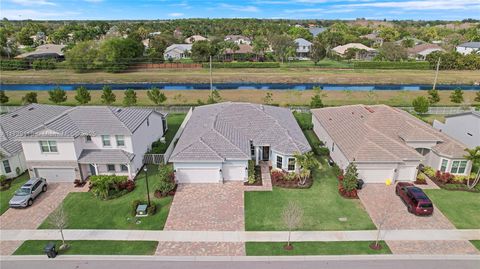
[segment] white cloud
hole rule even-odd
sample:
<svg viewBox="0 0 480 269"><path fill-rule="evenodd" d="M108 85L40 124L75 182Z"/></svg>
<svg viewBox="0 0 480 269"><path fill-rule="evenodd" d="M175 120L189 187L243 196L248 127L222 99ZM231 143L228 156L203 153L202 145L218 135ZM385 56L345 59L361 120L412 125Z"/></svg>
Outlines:
<svg viewBox="0 0 480 269"><path fill-rule="evenodd" d="M250 6L244 6L227 4L223 3L224 4L220 4L220 7L224 9L241 12L258 12L260 11L258 7L249 5Z"/></svg>
<svg viewBox="0 0 480 269"><path fill-rule="evenodd" d="M24 6L39 6L46 5L55 6L56 4L52 2L45 0L10 0L12 3Z"/></svg>
<svg viewBox="0 0 480 269"><path fill-rule="evenodd" d="M419 1L399 1L377 2L373 2L353 4L338 5L338 7L363 7L386 8L398 8L406 10L435 10L468 9L479 9L480 0L426 0L422 1L418 0Z"/></svg>
<svg viewBox="0 0 480 269"><path fill-rule="evenodd" d="M25 20L30 19L34 20L57 19L69 19L73 16L82 14L78 12L62 11L44 11L29 9L6 9L2 11L2 17L5 17L9 19L20 20Z"/></svg>
<svg viewBox="0 0 480 269"><path fill-rule="evenodd" d="M175 13L169 13L168 16L171 17L180 17L184 15L183 13L177 13L173 12Z"/></svg>

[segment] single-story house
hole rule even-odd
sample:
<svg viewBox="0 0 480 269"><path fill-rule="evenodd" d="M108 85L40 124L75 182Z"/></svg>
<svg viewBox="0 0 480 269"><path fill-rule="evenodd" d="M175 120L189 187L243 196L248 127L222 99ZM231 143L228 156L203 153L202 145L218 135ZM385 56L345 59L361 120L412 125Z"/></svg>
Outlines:
<svg viewBox="0 0 480 269"><path fill-rule="evenodd" d="M238 45L242 44L246 44L251 45L252 41L249 37L244 36L240 35L227 35L226 37L225 35L224 41L230 41L235 43Z"/></svg>
<svg viewBox="0 0 480 269"><path fill-rule="evenodd" d="M261 161L267 162L275 168L291 171L297 170L294 154L309 152L311 148L290 110L285 108L249 103L226 102L222 103L202 106L195 108L169 160L174 165L175 177L179 183L217 183L225 181L246 181L248 174L248 161L253 159L257 165Z"/></svg>
<svg viewBox="0 0 480 269"><path fill-rule="evenodd" d="M254 52L253 53L253 48L251 45L247 44L242 44L238 45L238 47L239 49L234 51L231 49L226 49L224 53L226 60L233 60L244 59L249 60L245 58L247 58L250 53L251 56Z"/></svg>
<svg viewBox="0 0 480 269"><path fill-rule="evenodd" d="M44 122L59 115L72 107L64 106L45 105L33 104L29 104L6 114L0 115L0 174L5 175L9 178L13 178L27 170L27 167L21 143L18 139L26 134L34 128L41 125Z"/></svg>
<svg viewBox="0 0 480 269"><path fill-rule="evenodd" d="M190 57L191 50L192 48L192 44L173 44L171 45L165 49L164 55L164 59L167 60L171 59L176 60L188 58Z"/></svg>
<svg viewBox="0 0 480 269"><path fill-rule="evenodd" d="M468 42L459 45L456 47L456 51L464 55L474 53L480 53L480 42Z"/></svg>
<svg viewBox="0 0 480 269"><path fill-rule="evenodd" d="M36 47L35 51L23 53L19 55L18 55L14 58L21 59L42 59L49 58L60 60L64 59L64 54L63 50L66 46L65 45L49 44L45 44L37 47Z"/></svg>
<svg viewBox="0 0 480 269"><path fill-rule="evenodd" d="M378 32L372 32L372 33L365 35L360 36L360 38L369 39L367 40L373 41L373 46L378 47L382 46L384 42L384 39L378 35Z"/></svg>
<svg viewBox="0 0 480 269"><path fill-rule="evenodd" d="M480 112L476 111L469 111L467 112L445 116L445 123L435 120L433 124L434 128L448 135L453 138L458 140L465 144L470 148L474 148L480 145Z"/></svg>
<svg viewBox="0 0 480 269"><path fill-rule="evenodd" d="M331 51L341 57L345 57L349 49L353 49L357 50L355 57L356 60L371 60L378 54L377 50L364 45L360 43L349 43L347 44L335 47Z"/></svg>
<svg viewBox="0 0 480 269"><path fill-rule="evenodd" d="M330 156L340 168L344 169L351 163L356 163L359 175L366 183L382 183L389 179L395 181L415 181L418 167L421 163L434 169L458 175L466 175L470 173L472 163L464 158L466 145L437 130L403 110L383 105L366 106L362 105L345 106L316 109L312 109L314 131L330 150Z"/></svg>
<svg viewBox="0 0 480 269"><path fill-rule="evenodd" d="M296 58L302 60L307 60L309 59L312 45L312 43L302 38L298 38L293 41L295 42L297 47L296 50Z"/></svg>
<svg viewBox="0 0 480 269"><path fill-rule="evenodd" d="M74 182L74 180L85 180L92 175L108 174L123 175L133 179L142 167L144 154L148 151L152 143L162 137L167 128L166 116L152 109L138 108L95 106L78 106L70 107L57 115L47 119L37 125L32 125L29 130L17 139L21 142L27 168L31 176L42 177L46 178L48 182ZM37 105L41 110L44 105Z"/></svg>
<svg viewBox="0 0 480 269"><path fill-rule="evenodd" d="M208 39L200 35L195 35L191 36L187 38L186 38L184 42L188 44L192 44L198 41L203 41L208 40Z"/></svg>
<svg viewBox="0 0 480 269"><path fill-rule="evenodd" d="M445 50L438 45L434 44L425 43L423 44L415 45L414 47L410 48L407 49L408 57L412 59L420 60L422 61L426 59L426 56L433 52L438 51L443 51Z"/></svg>

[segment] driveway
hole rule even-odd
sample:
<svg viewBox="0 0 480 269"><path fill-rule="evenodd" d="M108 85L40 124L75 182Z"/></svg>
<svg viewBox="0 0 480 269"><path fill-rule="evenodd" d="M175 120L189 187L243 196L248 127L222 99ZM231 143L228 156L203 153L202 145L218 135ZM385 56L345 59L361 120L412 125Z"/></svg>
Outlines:
<svg viewBox="0 0 480 269"><path fill-rule="evenodd" d="M168 218L165 225L164 230L206 231L244 231L244 197L243 192L244 190L242 182L229 182L222 184L179 184L171 206Z"/></svg>
<svg viewBox="0 0 480 269"><path fill-rule="evenodd" d="M366 184L358 194L362 203L366 209L372 220L377 227L383 222L382 229L394 230L403 229L412 229L416 230L429 229L455 229L454 225L446 218L438 208L434 206L434 214L429 217L419 217L409 213L401 200L395 193L395 188L393 185L388 187L382 184ZM395 254L477 254L478 250L468 241L464 240L452 241L444 241L432 239L432 241L386 241L394 255ZM387 214L384 214L386 208Z"/></svg>

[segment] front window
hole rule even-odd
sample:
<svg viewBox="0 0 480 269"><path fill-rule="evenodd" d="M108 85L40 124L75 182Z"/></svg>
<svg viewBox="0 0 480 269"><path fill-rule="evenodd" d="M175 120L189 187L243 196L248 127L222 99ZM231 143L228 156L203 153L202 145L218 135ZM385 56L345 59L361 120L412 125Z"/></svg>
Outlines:
<svg viewBox="0 0 480 269"><path fill-rule="evenodd" d="M281 156L277 156L276 163L276 167L280 169L282 169L283 159Z"/></svg>
<svg viewBox="0 0 480 269"><path fill-rule="evenodd" d="M40 141L40 144L42 153L51 152L58 152L57 145L55 141Z"/></svg>
<svg viewBox="0 0 480 269"><path fill-rule="evenodd" d="M101 138L102 136L102 140L103 146L111 146L110 137L109 135L102 135Z"/></svg>
<svg viewBox="0 0 480 269"><path fill-rule="evenodd" d="M110 172L114 172L115 170L115 165L113 164L108 164L107 166L107 170Z"/></svg>
<svg viewBox="0 0 480 269"><path fill-rule="evenodd" d="M11 173L12 169L11 171L11 167L8 160L4 160L3 163L4 168L5 172L5 173L9 174L7 173Z"/></svg>
<svg viewBox="0 0 480 269"><path fill-rule="evenodd" d="M117 146L125 146L125 142L124 137L123 135L116 135L116 138Z"/></svg>
<svg viewBox="0 0 480 269"><path fill-rule="evenodd" d="M440 170L442 172L446 172L447 167L448 163L448 160L446 159L442 159Z"/></svg>
<svg viewBox="0 0 480 269"><path fill-rule="evenodd" d="M125 172L129 170L128 169L127 165L122 164L120 165L121 171Z"/></svg>
<svg viewBox="0 0 480 269"><path fill-rule="evenodd" d="M467 162L468 161L453 161L452 166L450 172L453 174L461 174L465 173Z"/></svg>
<svg viewBox="0 0 480 269"><path fill-rule="evenodd" d="M288 161L288 170L290 171L294 171L295 169L295 158L289 158Z"/></svg>

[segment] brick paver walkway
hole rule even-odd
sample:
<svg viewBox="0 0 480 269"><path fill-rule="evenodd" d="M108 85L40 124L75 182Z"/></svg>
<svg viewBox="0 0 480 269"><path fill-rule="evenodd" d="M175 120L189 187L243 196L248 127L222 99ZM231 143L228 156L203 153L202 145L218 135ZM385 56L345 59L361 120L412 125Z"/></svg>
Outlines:
<svg viewBox="0 0 480 269"><path fill-rule="evenodd" d="M415 229L419 230L426 229L455 229L454 225L449 221L437 207L434 208L434 215L427 217L421 217L408 213L406 207L399 197L395 193L395 188L393 185L388 187L382 184L366 184L363 189L359 192L359 197L376 226L379 227L380 223L384 220L382 229L394 230L405 229ZM394 254L477 254L478 252L470 242L465 240L451 241L443 241L438 240L434 241L387 241L387 243ZM384 215L386 205L387 211L386 218L381 217Z"/></svg>
<svg viewBox="0 0 480 269"><path fill-rule="evenodd" d="M170 256L244 256L246 255L244 243L232 242L159 242L155 255Z"/></svg>
<svg viewBox="0 0 480 269"><path fill-rule="evenodd" d="M4 256L13 254L18 247L24 242L22 241L0 241L0 255Z"/></svg>
<svg viewBox="0 0 480 269"><path fill-rule="evenodd" d="M480 253L469 241L463 240L456 240L442 241L386 241L391 250L395 254L429 254L446 255L467 254L476 255L480 254Z"/></svg>
<svg viewBox="0 0 480 269"><path fill-rule="evenodd" d="M442 214L438 208L434 207L434 215L427 217L420 217L409 213L406 207L399 197L395 194L393 185L388 187L382 184L365 184L362 190L359 191L359 196L362 203L376 226L378 227L382 220L385 208L384 204L387 208L387 217L383 225L382 229L394 230L399 229L455 229L454 225Z"/></svg>
<svg viewBox="0 0 480 269"><path fill-rule="evenodd" d="M262 186L244 186L246 192L247 191L272 191L272 185L270 171L268 162L261 161L260 164L261 168Z"/></svg>
<svg viewBox="0 0 480 269"><path fill-rule="evenodd" d="M203 231L244 231L244 207L243 182L228 182L223 184L180 184L177 189L164 230Z"/></svg>

